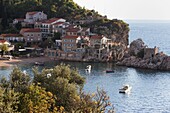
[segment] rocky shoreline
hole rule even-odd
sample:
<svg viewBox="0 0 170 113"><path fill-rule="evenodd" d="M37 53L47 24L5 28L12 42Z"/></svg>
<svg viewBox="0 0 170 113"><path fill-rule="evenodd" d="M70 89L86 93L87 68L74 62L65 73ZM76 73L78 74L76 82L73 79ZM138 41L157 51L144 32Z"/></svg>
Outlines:
<svg viewBox="0 0 170 113"><path fill-rule="evenodd" d="M125 58L121 61L117 62L116 65L123 66L132 67L146 69L162 70L170 71L170 64L169 60L170 62L170 58L169 56L165 56L161 62L153 63L149 61L151 60L147 59L144 59L138 58L134 56L132 56L128 58Z"/></svg>
<svg viewBox="0 0 170 113"><path fill-rule="evenodd" d="M159 70L163 70L170 71L170 56L167 55L162 52L158 52L156 48L155 47L153 48L148 48L141 39L138 39L136 40L131 43L126 55L124 57L122 60L116 63L117 65L131 67L147 69Z"/></svg>

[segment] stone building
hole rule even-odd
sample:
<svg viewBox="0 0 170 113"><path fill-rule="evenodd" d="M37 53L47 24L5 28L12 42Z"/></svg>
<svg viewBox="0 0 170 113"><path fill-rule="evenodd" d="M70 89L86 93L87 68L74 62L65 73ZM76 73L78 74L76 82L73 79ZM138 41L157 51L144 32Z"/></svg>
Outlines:
<svg viewBox="0 0 170 113"><path fill-rule="evenodd" d="M154 48L144 48L144 57L145 59L149 58L153 58L159 51L158 47L155 46Z"/></svg>

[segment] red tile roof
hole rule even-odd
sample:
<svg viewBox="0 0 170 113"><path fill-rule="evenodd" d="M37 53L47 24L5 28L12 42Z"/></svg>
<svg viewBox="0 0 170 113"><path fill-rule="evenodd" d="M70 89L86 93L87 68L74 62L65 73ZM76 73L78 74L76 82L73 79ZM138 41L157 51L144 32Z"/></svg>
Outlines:
<svg viewBox="0 0 170 113"><path fill-rule="evenodd" d="M3 38L8 37L22 37L22 35L20 34L1 34L0 37L5 37Z"/></svg>
<svg viewBox="0 0 170 113"><path fill-rule="evenodd" d="M58 22L52 25L58 25L66 23L64 22Z"/></svg>
<svg viewBox="0 0 170 113"><path fill-rule="evenodd" d="M50 19L49 19L42 23L50 24L62 18L52 18Z"/></svg>
<svg viewBox="0 0 170 113"><path fill-rule="evenodd" d="M32 15L36 14L38 12L27 12L27 14Z"/></svg>
<svg viewBox="0 0 170 113"><path fill-rule="evenodd" d="M94 35L89 38L93 39L102 39L102 36Z"/></svg>
<svg viewBox="0 0 170 113"><path fill-rule="evenodd" d="M0 40L0 43L5 43L7 41L5 40Z"/></svg>
<svg viewBox="0 0 170 113"><path fill-rule="evenodd" d="M38 28L35 29L31 28L24 28L20 30L23 32L40 32L42 31Z"/></svg>
<svg viewBox="0 0 170 113"><path fill-rule="evenodd" d="M30 29L31 28L22 28L21 31L24 32Z"/></svg>
<svg viewBox="0 0 170 113"><path fill-rule="evenodd" d="M20 21L24 21L24 18L16 18L16 20Z"/></svg>
<svg viewBox="0 0 170 113"><path fill-rule="evenodd" d="M69 28L65 30L67 31L65 32L77 32L81 30L78 28Z"/></svg>
<svg viewBox="0 0 170 113"><path fill-rule="evenodd" d="M80 36L64 36L63 38L71 39L75 39L79 37Z"/></svg>
<svg viewBox="0 0 170 113"><path fill-rule="evenodd" d="M39 20L34 23L42 23L48 20Z"/></svg>

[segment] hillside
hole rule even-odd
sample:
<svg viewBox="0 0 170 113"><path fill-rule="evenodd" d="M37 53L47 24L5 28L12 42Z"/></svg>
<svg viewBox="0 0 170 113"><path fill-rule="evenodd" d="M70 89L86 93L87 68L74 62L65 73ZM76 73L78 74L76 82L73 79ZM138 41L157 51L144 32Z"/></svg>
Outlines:
<svg viewBox="0 0 170 113"><path fill-rule="evenodd" d="M44 11L48 16L48 18L55 17L59 17L67 19L71 19L70 18L74 19L74 17L79 17L81 18L92 11L88 10L87 10L79 6L71 0L11 0L7 1L5 0L1 0L0 3L0 7L1 13L0 11L1 25L1 30L5 30L7 27L9 22L13 22L11 21L15 18L24 18L25 14L29 11Z"/></svg>
<svg viewBox="0 0 170 113"><path fill-rule="evenodd" d="M84 19L90 16L97 17L103 17L97 12L93 10L88 10L84 8L81 7L72 0L8 0L10 1L5 0L1 0L0 3L0 10L1 10L0 14L1 22L0 27L1 31L5 30L8 26L8 23L13 22L11 21L15 18L24 18L27 11L44 11L48 16L48 18L55 17L59 17L67 19L69 21L75 20ZM119 27L115 29L116 30L120 29L118 28L120 27L116 25L114 21L113 26L115 27ZM117 23L124 25L127 25L118 21L115 22L119 22ZM94 25L97 24L98 26L98 22L97 23L93 23ZM108 21L107 19L107 23L104 24L108 24L109 19ZM100 23L101 25L102 23L102 22ZM99 21L100 22L100 19Z"/></svg>

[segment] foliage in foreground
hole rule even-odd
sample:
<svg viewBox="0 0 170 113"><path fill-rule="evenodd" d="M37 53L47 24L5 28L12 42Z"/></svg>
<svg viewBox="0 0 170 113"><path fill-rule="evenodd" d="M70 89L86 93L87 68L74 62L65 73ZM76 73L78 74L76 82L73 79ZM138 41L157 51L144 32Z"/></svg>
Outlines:
<svg viewBox="0 0 170 113"><path fill-rule="evenodd" d="M15 113L19 112L24 113L67 113L71 112L74 113L95 113L114 112L114 110L105 91L97 89L97 92L92 94L86 94L86 93L82 91L85 80L78 72L76 69L70 69L70 66L62 64L57 66L52 69L43 69L40 73L37 68L33 68L34 78L30 80L30 76L28 74L24 73L17 67L15 67L10 75L10 79L6 80L5 78L2 78L0 82L0 112L3 113Z"/></svg>

